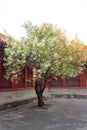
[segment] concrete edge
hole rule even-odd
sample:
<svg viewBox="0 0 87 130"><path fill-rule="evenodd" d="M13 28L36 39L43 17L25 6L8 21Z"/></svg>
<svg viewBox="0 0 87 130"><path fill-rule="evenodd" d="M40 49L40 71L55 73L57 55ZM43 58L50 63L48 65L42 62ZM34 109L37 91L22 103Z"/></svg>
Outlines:
<svg viewBox="0 0 87 130"><path fill-rule="evenodd" d="M74 94L59 94L61 95L55 94L50 94L51 97L62 98L70 98L83 99L87 99L87 95Z"/></svg>
<svg viewBox="0 0 87 130"><path fill-rule="evenodd" d="M32 99L27 99L15 101L6 103L0 105L0 111L1 111L15 107L29 103L31 103L37 98L30 98Z"/></svg>

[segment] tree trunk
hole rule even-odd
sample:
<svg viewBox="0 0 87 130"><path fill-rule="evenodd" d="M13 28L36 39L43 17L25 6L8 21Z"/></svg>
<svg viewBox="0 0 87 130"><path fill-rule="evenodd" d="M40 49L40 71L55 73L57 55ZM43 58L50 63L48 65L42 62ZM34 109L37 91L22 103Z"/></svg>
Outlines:
<svg viewBox="0 0 87 130"><path fill-rule="evenodd" d="M44 106L44 104L43 93L46 87L47 80L48 76L48 73L50 69L50 67L48 67L45 74L44 74L40 80L39 77L36 81L35 86L35 91L37 95L38 99L38 106L40 107Z"/></svg>
<svg viewBox="0 0 87 130"><path fill-rule="evenodd" d="M44 106L44 102L42 94L39 94L38 97L38 106L40 107Z"/></svg>
<svg viewBox="0 0 87 130"><path fill-rule="evenodd" d="M38 101L38 106L40 107L44 106L44 104L43 93L45 89L46 83L44 83L44 86L42 80L36 80L35 87L35 91L37 95Z"/></svg>

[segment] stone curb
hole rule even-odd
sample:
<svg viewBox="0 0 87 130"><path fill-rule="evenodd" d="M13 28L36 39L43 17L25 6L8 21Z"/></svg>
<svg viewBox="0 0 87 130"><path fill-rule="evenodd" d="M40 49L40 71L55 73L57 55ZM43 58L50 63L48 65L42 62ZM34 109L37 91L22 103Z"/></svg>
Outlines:
<svg viewBox="0 0 87 130"><path fill-rule="evenodd" d="M58 94L60 95L55 94L51 94L50 93L51 97L59 98L63 97L61 98L73 98L82 99L86 99L87 97L87 95L82 95L78 94L74 95L76 94Z"/></svg>
<svg viewBox="0 0 87 130"><path fill-rule="evenodd" d="M5 109L10 109L14 107L15 107L29 103L31 103L37 98L30 98L32 99L27 99L15 101L11 102L13 101L6 103L0 104L0 111L7 110ZM77 94L79 95L65 94L59 94L61 95L55 94L49 94L47 99L47 97L44 97L45 101L46 100L51 97L58 98L65 98L72 99L70 98L83 99L87 99L87 95L81 95Z"/></svg>
<svg viewBox="0 0 87 130"><path fill-rule="evenodd" d="M16 101L11 102L2 104L0 104L0 111L1 111L15 107L29 103L33 102L33 100L37 99L35 98L31 98L33 99L28 99Z"/></svg>

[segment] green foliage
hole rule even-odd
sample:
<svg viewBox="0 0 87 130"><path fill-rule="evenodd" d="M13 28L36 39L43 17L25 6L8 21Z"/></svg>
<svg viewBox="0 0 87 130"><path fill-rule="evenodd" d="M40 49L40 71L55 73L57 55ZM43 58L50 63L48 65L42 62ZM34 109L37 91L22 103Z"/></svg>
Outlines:
<svg viewBox="0 0 87 130"><path fill-rule="evenodd" d="M5 65L7 75L5 76L8 78L15 78L20 74L21 70L25 67L26 61L26 55L27 53L25 47L24 49L24 45L23 41L19 42L15 41L12 37L8 37L7 40L6 44L7 43L5 50L5 55L6 55L4 59L5 60L4 67Z"/></svg>
<svg viewBox="0 0 87 130"><path fill-rule="evenodd" d="M66 75L71 77L74 76L78 75L82 70L84 67L85 62L84 58L86 54L85 49L84 51L84 46L80 40L77 40L75 39L71 41L69 41L65 34L65 32L60 29L56 26L54 26L51 24L45 23L40 26L33 26L31 22L28 22L23 25L26 31L26 37L21 39L20 41L17 41L10 37L7 38L7 47L5 50L6 57L5 60L6 61L4 65L6 69L7 77L10 78L16 78L20 73L25 66L26 64L30 64L34 67L36 68L39 73L39 77L41 77L43 73L46 73L47 69L50 68L49 70L49 74L55 75L66 76Z"/></svg>

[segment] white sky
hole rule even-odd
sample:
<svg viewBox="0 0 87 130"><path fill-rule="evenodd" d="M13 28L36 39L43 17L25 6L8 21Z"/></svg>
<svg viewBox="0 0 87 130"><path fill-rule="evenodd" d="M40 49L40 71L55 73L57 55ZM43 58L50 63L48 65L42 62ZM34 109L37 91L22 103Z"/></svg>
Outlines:
<svg viewBox="0 0 87 130"><path fill-rule="evenodd" d="M69 38L74 38L75 34L78 34L79 38L86 44L87 44L87 0L0 0L0 32L3 33L4 33L4 29L13 36L13 37L18 38L24 35L25 33L24 29L21 26L24 22L25 21L29 20L34 24L38 25L44 23L42 22L47 22L51 23L56 24L61 28L67 30L67 34Z"/></svg>

